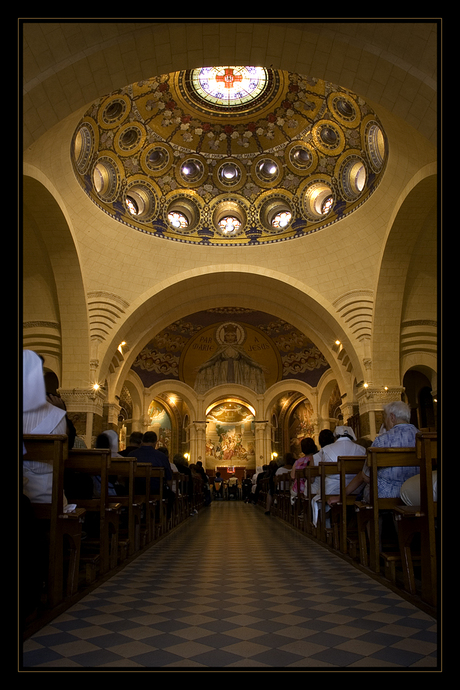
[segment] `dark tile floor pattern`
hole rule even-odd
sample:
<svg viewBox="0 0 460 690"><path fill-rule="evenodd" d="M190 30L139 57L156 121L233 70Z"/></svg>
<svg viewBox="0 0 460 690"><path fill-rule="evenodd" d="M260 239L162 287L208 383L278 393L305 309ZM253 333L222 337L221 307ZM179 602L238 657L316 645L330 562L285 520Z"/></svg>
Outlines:
<svg viewBox="0 0 460 690"><path fill-rule="evenodd" d="M435 620L390 590L315 542L299 534L275 518L265 516L258 508L236 501L214 503L144 553L25 642L23 646L23 670L136 669L198 670L215 669L261 671L277 668L295 671L322 670L437 669L437 625Z"/></svg>

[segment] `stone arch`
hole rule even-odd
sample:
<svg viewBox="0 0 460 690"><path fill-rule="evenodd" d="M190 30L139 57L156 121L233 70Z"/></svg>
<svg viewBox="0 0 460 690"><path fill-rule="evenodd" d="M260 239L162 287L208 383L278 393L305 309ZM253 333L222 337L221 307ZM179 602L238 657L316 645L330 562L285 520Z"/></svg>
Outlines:
<svg viewBox="0 0 460 690"><path fill-rule="evenodd" d="M406 370L403 377L404 393L406 401L411 408L412 414L412 422L419 428L436 428L436 423L437 406L436 403L436 390L433 385L436 381L436 372L429 367L424 365L416 365Z"/></svg>
<svg viewBox="0 0 460 690"><path fill-rule="evenodd" d="M275 402L285 393L294 391L309 399L312 402L315 414L317 414L317 389L302 381L291 379L286 379L275 384L265 393L264 408L264 419L269 419L270 411Z"/></svg>
<svg viewBox="0 0 460 690"><path fill-rule="evenodd" d="M162 394L175 393L184 400L189 409L192 418L196 417L197 413L196 395L192 389L186 384L180 381L170 380L165 380L154 384L144 390L144 414L146 413L145 406L147 406L149 399L152 399Z"/></svg>
<svg viewBox="0 0 460 690"><path fill-rule="evenodd" d="M423 174L419 175L401 196L402 201L396 211L383 250L375 294L375 305L373 321L372 362L372 377L374 385L401 386L400 344L401 324L407 276L414 248L427 226L431 226L431 231L436 232L437 206L437 179L432 166L427 166L424 172L425 176L420 179Z"/></svg>
<svg viewBox="0 0 460 690"><path fill-rule="evenodd" d="M304 333L314 342L329 362L342 388L347 389L344 369L337 361L333 348L336 337L340 337L346 345L356 377L362 379L360 360L342 324L338 323L335 313L323 299L312 290L307 292L303 286L274 271L261 273L260 268L249 266L243 268L232 265L220 266L211 266L179 275L174 284L156 285L148 296L144 294L130 306L130 312L121 330L116 331L101 363L99 379L104 377L110 363L112 350L116 350L116 344L129 333L132 340L129 344L129 350L123 363L113 375L112 392L117 393L139 350L146 345L154 332L158 332L174 321L196 311L221 306L254 307L284 319ZM158 304L162 304L162 310L158 310Z"/></svg>
<svg viewBox="0 0 460 690"><path fill-rule="evenodd" d="M54 324L53 334L59 330L60 348L52 353L54 358L58 358L61 370L58 374L61 388L72 387L90 387L89 362L90 358L88 322L84 284L77 251L70 227L57 200L59 196L55 189L47 189L44 182L25 174L23 182L23 247L27 247L29 239L34 235L44 247L48 257L49 269L53 287L48 287L50 297L58 324ZM27 281L25 281L23 300L34 299L28 292ZM74 351L80 353L78 358L73 356Z"/></svg>
<svg viewBox="0 0 460 690"><path fill-rule="evenodd" d="M239 384L225 384L214 387L203 396L202 403L202 409L203 415L206 415L206 411L211 405L224 398L229 397L239 398L241 402L246 403L255 409L256 415L260 409L260 401L254 391L246 387Z"/></svg>
<svg viewBox="0 0 460 690"><path fill-rule="evenodd" d="M326 372L321 379L318 385L318 413L321 419L328 423L329 418L329 401L332 393L338 383L337 379L334 376L333 372Z"/></svg>
<svg viewBox="0 0 460 690"><path fill-rule="evenodd" d="M130 370L124 382L124 386L126 387L130 394L133 405L133 421L136 427L132 429L135 431L141 431L142 429L143 406L144 392L144 386L138 374L132 370Z"/></svg>

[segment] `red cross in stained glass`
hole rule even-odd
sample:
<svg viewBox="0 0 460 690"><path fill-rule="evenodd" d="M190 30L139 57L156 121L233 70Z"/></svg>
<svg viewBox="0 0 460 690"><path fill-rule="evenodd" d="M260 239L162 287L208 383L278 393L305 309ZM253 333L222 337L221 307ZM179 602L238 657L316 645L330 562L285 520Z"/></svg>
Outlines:
<svg viewBox="0 0 460 690"><path fill-rule="evenodd" d="M242 75L235 75L233 72L233 68L225 68L225 75L216 75L216 81L223 82L226 89L234 88L234 82L242 82Z"/></svg>

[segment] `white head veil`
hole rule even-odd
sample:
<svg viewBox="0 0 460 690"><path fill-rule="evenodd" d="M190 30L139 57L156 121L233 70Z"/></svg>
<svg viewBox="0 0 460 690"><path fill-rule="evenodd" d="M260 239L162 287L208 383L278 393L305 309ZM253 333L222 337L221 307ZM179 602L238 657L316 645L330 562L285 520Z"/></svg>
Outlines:
<svg viewBox="0 0 460 690"><path fill-rule="evenodd" d="M102 433L108 438L110 446L111 454L112 457L116 457L119 455L118 450L119 441L117 433L113 430L107 430Z"/></svg>
<svg viewBox="0 0 460 690"><path fill-rule="evenodd" d="M66 415L66 411L52 404L47 402L43 371L42 359L33 351L29 350L23 350L23 433L44 434L52 434L60 422Z"/></svg>

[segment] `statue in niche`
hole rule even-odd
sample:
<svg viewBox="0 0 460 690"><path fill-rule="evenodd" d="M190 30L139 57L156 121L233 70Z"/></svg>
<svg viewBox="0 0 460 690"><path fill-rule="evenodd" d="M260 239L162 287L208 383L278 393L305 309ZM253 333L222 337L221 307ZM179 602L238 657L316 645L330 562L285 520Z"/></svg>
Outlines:
<svg viewBox="0 0 460 690"><path fill-rule="evenodd" d="M244 385L259 393L264 393L266 386L264 373L266 370L246 353L242 346L246 336L244 328L239 324L229 322L219 326L216 331L215 337L220 347L211 357L198 368L195 383L195 392L203 393L218 385L232 383Z"/></svg>

